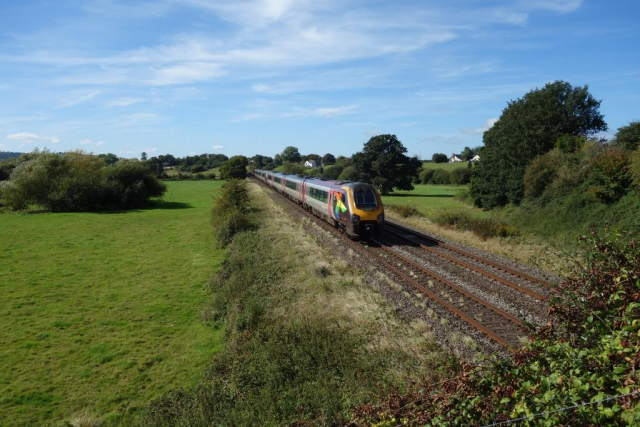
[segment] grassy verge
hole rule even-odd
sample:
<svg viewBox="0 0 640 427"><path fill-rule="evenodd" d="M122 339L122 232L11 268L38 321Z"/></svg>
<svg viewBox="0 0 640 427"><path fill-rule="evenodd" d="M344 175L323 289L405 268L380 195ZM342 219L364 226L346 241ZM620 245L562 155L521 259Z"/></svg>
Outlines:
<svg viewBox="0 0 640 427"><path fill-rule="evenodd" d="M260 209L255 215L259 222L258 228L237 234L228 246L228 256L219 274L211 281L212 301L206 312L207 317L225 323L227 340L224 350L215 357L206 379L196 389L175 391L158 400L147 410L143 425L210 425L213 420L219 425L333 425L346 422L352 415L349 410L358 404L375 403L392 390L406 390L412 382L423 379L436 381L456 368L455 358L440 348L429 336L423 324L409 325L399 321L383 299L363 285L361 275L346 261L333 258L321 247L256 185L250 186L251 198ZM314 227L309 222L303 227Z"/></svg>
<svg viewBox="0 0 640 427"><path fill-rule="evenodd" d="M0 425L33 425L56 424L82 413L104 420L106 425L127 423L141 406L169 389L197 384L212 354L221 347L220 334L201 321L201 308L207 297L205 285L222 261L223 251L213 251L209 215L213 194L217 192L221 182L198 181L194 182L169 182L166 198L150 209L117 213L0 214L0 292L2 299L0 312Z"/></svg>

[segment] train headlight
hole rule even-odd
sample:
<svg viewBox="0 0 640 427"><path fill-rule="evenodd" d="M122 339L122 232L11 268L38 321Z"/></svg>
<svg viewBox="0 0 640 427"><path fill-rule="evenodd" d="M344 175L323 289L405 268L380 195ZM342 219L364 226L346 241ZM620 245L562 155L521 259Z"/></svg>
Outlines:
<svg viewBox="0 0 640 427"><path fill-rule="evenodd" d="M377 218L378 222L383 222L384 220L384 213L382 213L378 215Z"/></svg>
<svg viewBox="0 0 640 427"><path fill-rule="evenodd" d="M356 214L353 214L352 217L352 221L355 225L356 224L360 221L360 217Z"/></svg>

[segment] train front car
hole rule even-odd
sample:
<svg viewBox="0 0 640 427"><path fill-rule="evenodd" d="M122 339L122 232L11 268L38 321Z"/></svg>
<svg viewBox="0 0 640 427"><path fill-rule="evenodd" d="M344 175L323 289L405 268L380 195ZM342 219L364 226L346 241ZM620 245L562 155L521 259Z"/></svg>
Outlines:
<svg viewBox="0 0 640 427"><path fill-rule="evenodd" d="M348 209L350 214L348 223L346 225L347 234L361 237L374 236L380 233L384 226L384 208L379 194L375 188L368 184L355 182L356 183L345 183L342 187L347 195Z"/></svg>

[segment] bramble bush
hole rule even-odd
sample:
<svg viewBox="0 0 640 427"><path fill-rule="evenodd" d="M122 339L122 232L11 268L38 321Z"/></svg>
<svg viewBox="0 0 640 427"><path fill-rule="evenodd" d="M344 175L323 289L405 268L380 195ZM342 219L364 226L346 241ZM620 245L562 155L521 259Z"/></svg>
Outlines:
<svg viewBox="0 0 640 427"><path fill-rule="evenodd" d="M492 218L478 218L473 216L466 212L458 211L443 211L433 216L431 220L437 224L444 226L461 230L467 230L472 232L484 240L494 237L515 237L520 235L520 231L516 227L496 220Z"/></svg>
<svg viewBox="0 0 640 427"><path fill-rule="evenodd" d="M634 236L609 230L598 233L593 231L581 239L583 264L577 264L572 275L557 287L557 295L551 303L552 322L533 333L531 341L506 360L495 359L481 368L466 367L463 375L438 384L427 385L411 393L390 396L386 405L374 408L361 407L356 424L458 426L479 426L522 418L520 425L634 426L640 424L640 390L639 386L640 344L640 245Z"/></svg>

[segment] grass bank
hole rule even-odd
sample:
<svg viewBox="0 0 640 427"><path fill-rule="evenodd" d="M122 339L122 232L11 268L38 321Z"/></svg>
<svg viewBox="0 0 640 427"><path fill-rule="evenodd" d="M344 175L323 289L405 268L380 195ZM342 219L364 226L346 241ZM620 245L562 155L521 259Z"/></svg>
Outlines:
<svg viewBox="0 0 640 427"><path fill-rule="evenodd" d="M432 339L425 324L408 324L399 320L384 299L364 285L362 275L347 261L333 257L304 230L317 226L309 222L298 223L269 198L263 188L250 184L250 194L255 207L261 207L253 215L259 223L251 230L237 234L228 247L228 256L220 271L211 282L212 299L205 316L224 323L227 340L224 350L215 356L206 378L197 388L175 390L154 402L147 410L142 425L171 426L178 424L192 426L225 425L340 425L352 417L351 409L357 405L378 402L392 390L407 390L414 381L428 380L437 381L457 368L455 359Z"/></svg>
<svg viewBox="0 0 640 427"><path fill-rule="evenodd" d="M221 346L221 335L201 320L202 306L208 298L205 285L222 261L223 252L213 250L209 214L213 197L222 182L195 181L191 182L169 182L167 195L151 209L116 213L0 214L0 293L2 297L0 314L0 425L55 425L83 413L102 420L108 425L125 423L150 400L173 388L196 385L211 357Z"/></svg>

